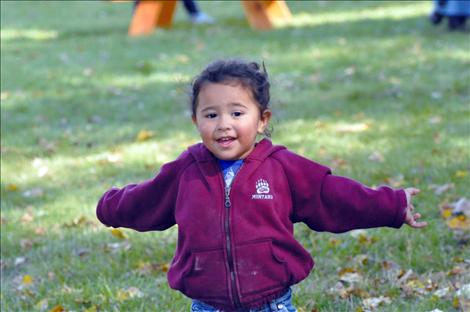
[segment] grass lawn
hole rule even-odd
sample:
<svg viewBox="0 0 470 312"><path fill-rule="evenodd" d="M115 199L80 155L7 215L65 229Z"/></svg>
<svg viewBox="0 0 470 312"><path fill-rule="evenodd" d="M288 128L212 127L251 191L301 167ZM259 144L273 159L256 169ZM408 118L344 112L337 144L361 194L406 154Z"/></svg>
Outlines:
<svg viewBox="0 0 470 312"><path fill-rule="evenodd" d="M105 189L151 178L163 163L174 159L188 146L200 140L191 122L186 92L192 78L212 59L237 56L265 62L272 80L273 142L333 168L336 174L349 176L369 185L390 184L397 187L414 186L422 190L415 204L430 224L425 230L378 229L341 234L315 233L302 224L296 225L296 236L315 258L316 267L307 279L294 287L294 302L300 311L463 311L470 308L470 263L468 217L451 215L449 205L470 196L470 33L449 33L444 26L432 27L427 20L432 1L344 1L288 2L293 14L293 21L271 32L255 32L247 26L239 1L199 2L204 11L218 19L214 26L191 26L179 4L173 27L145 37L129 38L126 34L133 4L102 1L39 2L1 1L1 311L189 311L189 300L167 286L166 273L176 245L176 228L163 232L139 233L129 230L113 231L101 225L95 217L96 202Z"/></svg>

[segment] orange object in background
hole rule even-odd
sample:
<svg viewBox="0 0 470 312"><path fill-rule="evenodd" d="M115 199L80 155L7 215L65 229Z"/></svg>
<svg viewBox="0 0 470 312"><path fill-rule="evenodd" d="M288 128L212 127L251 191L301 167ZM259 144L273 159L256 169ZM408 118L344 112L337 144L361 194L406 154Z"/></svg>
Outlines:
<svg viewBox="0 0 470 312"><path fill-rule="evenodd" d="M133 36L146 35L152 33L156 27L170 27L172 23L174 13L176 6L176 0L156 1L145 1L141 0L135 7L133 17L129 26L128 35Z"/></svg>
<svg viewBox="0 0 470 312"><path fill-rule="evenodd" d="M290 20L292 16L290 11L286 3L282 0L258 0L254 1L250 0L243 0L242 3L246 16L250 25L253 29L262 30L268 30L272 29L276 21L283 21Z"/></svg>
<svg viewBox="0 0 470 312"><path fill-rule="evenodd" d="M142 0L135 7L133 16L127 33L131 36L147 35L153 32L156 27L170 27L172 23L174 13L176 6L176 0L162 0L158 1ZM287 5L284 0L242 0L242 4L246 16L251 27L257 30L268 30L273 28L276 21L285 21L291 19L291 13Z"/></svg>

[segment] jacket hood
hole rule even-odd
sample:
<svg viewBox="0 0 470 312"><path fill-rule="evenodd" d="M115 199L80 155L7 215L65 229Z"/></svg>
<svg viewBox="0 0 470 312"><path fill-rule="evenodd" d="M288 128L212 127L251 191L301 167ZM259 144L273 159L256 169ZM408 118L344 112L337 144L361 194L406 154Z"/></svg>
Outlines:
<svg viewBox="0 0 470 312"><path fill-rule="evenodd" d="M247 160L255 160L261 162L272 154L280 150L286 149L284 146L274 145L272 143L269 139L262 139L260 142L256 143L253 151L248 155ZM197 162L205 162L214 160L217 158L201 143L193 145L188 148L189 153L192 155Z"/></svg>

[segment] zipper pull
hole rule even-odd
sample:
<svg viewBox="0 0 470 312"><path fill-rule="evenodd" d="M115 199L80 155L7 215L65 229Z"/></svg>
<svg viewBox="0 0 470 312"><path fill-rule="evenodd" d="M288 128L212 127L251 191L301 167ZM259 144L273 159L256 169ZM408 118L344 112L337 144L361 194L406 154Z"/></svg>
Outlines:
<svg viewBox="0 0 470 312"><path fill-rule="evenodd" d="M226 187L225 190L225 206L226 208L230 208L231 207L230 194L230 187Z"/></svg>

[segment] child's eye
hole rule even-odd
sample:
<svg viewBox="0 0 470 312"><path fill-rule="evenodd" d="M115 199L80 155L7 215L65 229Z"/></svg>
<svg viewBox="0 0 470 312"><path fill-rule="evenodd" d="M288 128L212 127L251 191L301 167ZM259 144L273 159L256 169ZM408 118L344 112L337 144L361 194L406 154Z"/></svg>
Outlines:
<svg viewBox="0 0 470 312"><path fill-rule="evenodd" d="M237 112L233 112L232 115L235 117L239 117L243 115L243 113L238 111Z"/></svg>
<svg viewBox="0 0 470 312"><path fill-rule="evenodd" d="M213 113L210 113L208 114L204 117L211 119L215 118L216 116L217 118L217 114Z"/></svg>

